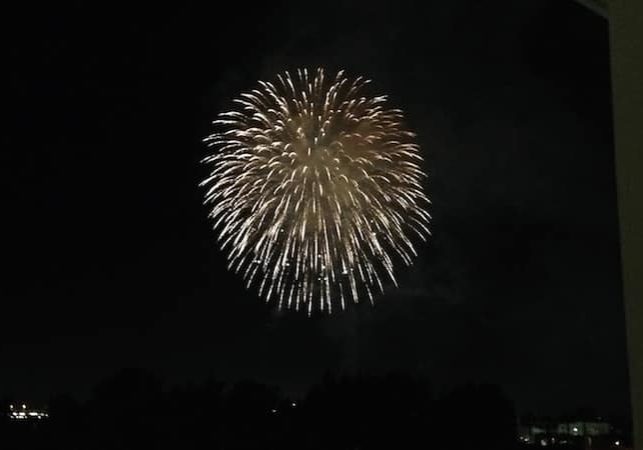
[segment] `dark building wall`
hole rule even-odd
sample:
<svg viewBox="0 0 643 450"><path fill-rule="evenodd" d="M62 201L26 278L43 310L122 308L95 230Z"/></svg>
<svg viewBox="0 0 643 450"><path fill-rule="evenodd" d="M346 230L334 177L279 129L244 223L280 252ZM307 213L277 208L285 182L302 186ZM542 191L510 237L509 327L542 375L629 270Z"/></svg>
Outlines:
<svg viewBox="0 0 643 450"><path fill-rule="evenodd" d="M632 404L635 444L637 450L643 449L643 230L643 63L643 2L632 0L613 0L609 5L609 15L611 34L612 78L613 82L616 161L623 272L624 291L630 372L630 384Z"/></svg>

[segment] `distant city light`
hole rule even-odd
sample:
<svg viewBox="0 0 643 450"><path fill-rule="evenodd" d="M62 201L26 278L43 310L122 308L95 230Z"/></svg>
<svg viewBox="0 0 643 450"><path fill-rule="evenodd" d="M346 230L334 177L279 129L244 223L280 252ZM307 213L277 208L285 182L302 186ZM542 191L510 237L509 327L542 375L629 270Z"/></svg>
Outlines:
<svg viewBox="0 0 643 450"><path fill-rule="evenodd" d="M296 407L297 405L297 403L293 401L291 404L292 407Z"/></svg>
<svg viewBox="0 0 643 450"><path fill-rule="evenodd" d="M26 404L22 404L22 411L15 411L14 405L9 405L10 411L8 415L10 419L15 420L41 419L49 417L48 413L42 410L28 409Z"/></svg>
<svg viewBox="0 0 643 450"><path fill-rule="evenodd" d="M271 411L273 414L277 412L277 410L273 408Z"/></svg>
<svg viewBox="0 0 643 450"><path fill-rule="evenodd" d="M36 418L38 419L47 418L49 413L37 411L32 411L28 413L22 412L13 412L9 415L11 419L18 420L22 420L30 418Z"/></svg>

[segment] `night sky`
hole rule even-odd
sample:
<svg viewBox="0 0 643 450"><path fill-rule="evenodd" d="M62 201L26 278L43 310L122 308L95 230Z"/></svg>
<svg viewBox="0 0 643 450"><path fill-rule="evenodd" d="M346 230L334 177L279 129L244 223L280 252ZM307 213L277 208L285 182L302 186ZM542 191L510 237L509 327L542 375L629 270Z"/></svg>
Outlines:
<svg viewBox="0 0 643 450"><path fill-rule="evenodd" d="M172 382L198 382L210 375L232 381L247 377L281 386L285 391L299 394L329 371L377 373L400 369L427 376L438 390L468 381L499 383L522 411L556 412L589 404L606 413L626 411L628 394L612 140L607 22L570 0L414 2L232 2L202 6L86 6L77 1L4 13L4 102L8 111L0 150L1 215L0 252L4 264L0 286L0 394L38 401L66 391L83 398L97 381L124 367L147 367ZM411 270L400 271L400 289L389 288L373 307L365 304L328 318L278 311L244 289L239 277L225 271L225 255L219 251L198 183L208 172L199 162L208 152L201 139L211 132L211 121L239 93L285 69L320 66L372 78L374 90L405 110L408 125L418 133L426 163L434 235Z"/></svg>

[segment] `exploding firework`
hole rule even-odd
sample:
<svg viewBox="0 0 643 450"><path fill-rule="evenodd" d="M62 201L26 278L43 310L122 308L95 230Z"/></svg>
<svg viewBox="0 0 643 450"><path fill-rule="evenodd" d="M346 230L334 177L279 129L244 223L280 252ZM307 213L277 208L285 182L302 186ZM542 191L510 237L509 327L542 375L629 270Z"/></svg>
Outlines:
<svg viewBox="0 0 643 450"><path fill-rule="evenodd" d="M394 264L411 265L416 253L412 241L414 235L425 241L429 236L428 201L421 184L425 175L420 166L421 158L414 134L404 128L402 111L386 108L386 96L365 97L360 94L370 81L360 77L350 81L341 70L334 78L327 79L322 68L313 73L300 69L293 78L288 72L278 75L274 83L259 81L257 88L236 98L237 110L220 114L214 122L217 131L204 140L217 151L202 161L214 165L210 175L200 184L207 187L205 203L213 206L210 214L222 248L228 255L229 269L242 273L247 287L255 286L266 301L276 301L279 308L306 308L309 314L316 308L329 313L337 303L343 310L348 302L368 298L373 304L373 290L383 292L386 281L395 283Z"/></svg>

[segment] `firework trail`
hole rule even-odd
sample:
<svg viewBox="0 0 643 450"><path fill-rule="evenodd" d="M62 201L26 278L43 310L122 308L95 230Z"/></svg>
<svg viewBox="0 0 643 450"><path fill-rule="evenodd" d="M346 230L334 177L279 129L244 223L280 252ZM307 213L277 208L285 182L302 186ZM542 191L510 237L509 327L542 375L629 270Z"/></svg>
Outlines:
<svg viewBox="0 0 643 450"><path fill-rule="evenodd" d="M416 254L412 242L414 235L425 241L428 237L430 216L425 208L429 203L421 184L425 175L419 165L422 159L413 134L404 128L401 110L385 108L386 96L364 97L360 92L369 81L361 77L351 80L341 71L328 81L322 68L310 73L305 68L292 77L288 72L278 75L275 83L259 81L258 87L234 100L238 108L234 111L221 113L214 122L217 131L204 140L217 151L202 161L213 166L210 176L200 184L207 188L205 203L212 206L211 214L222 248L228 255L229 269L242 273L247 287L255 286L266 301L276 301L279 308L306 308L309 315L315 308L330 313L337 302L343 310L349 301L358 302L364 295L373 303L373 289L383 292L383 282L391 280L395 285L394 262L410 265Z"/></svg>

